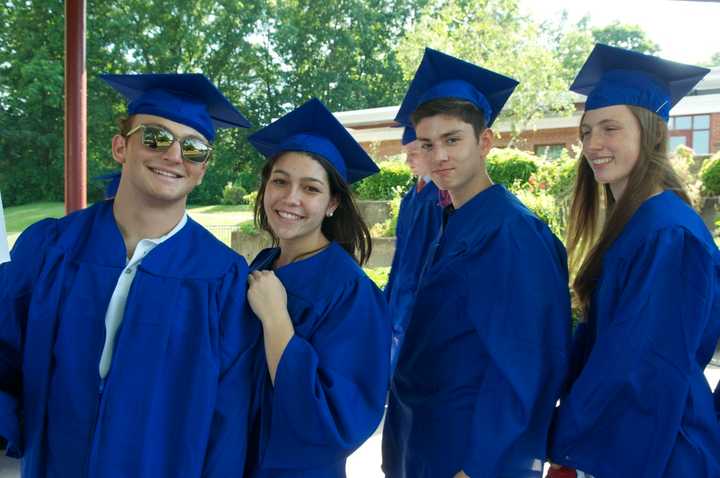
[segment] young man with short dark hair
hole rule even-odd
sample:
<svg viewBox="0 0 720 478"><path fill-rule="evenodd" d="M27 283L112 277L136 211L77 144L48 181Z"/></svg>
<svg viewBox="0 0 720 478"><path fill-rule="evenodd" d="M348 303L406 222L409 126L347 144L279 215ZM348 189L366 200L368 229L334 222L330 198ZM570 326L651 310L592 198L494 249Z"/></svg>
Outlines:
<svg viewBox="0 0 720 478"><path fill-rule="evenodd" d="M494 138L490 127L518 82L428 48L396 119L403 124L412 123L436 185L449 191L453 203L445 209L441 234L431 248L422 276L392 383L383 436L383 468L388 478L484 477L541 478L548 427L565 374L570 335L570 309L566 258L563 246L544 224L501 185L494 185L484 164Z"/></svg>

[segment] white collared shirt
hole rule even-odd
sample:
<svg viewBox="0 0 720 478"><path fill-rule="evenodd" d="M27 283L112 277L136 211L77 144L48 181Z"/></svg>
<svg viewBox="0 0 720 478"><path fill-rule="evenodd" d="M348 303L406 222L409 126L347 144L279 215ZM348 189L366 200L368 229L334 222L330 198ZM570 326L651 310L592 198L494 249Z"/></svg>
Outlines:
<svg viewBox="0 0 720 478"><path fill-rule="evenodd" d="M1 195L0 198L0 264L10 261L8 244L7 239L7 235L5 225L3 209Z"/></svg>
<svg viewBox="0 0 720 478"><path fill-rule="evenodd" d="M132 257L128 260L125 268L119 278L109 303L105 318L106 332L106 337L99 365L99 376L104 379L110 369L116 336L118 330L123 320L125 307L130 289L142 259L156 247L173 236L183 228L187 222L187 213L185 213L177 225L168 233L160 238L150 239L142 239L137 245Z"/></svg>

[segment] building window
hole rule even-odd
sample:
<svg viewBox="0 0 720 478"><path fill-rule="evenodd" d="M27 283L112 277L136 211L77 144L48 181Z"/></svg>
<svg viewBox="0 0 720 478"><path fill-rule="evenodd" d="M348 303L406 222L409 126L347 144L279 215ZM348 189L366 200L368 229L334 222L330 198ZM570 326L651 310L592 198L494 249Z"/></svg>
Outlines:
<svg viewBox="0 0 720 478"><path fill-rule="evenodd" d="M691 116L683 116L671 117L668 125L670 130L670 146L673 151L680 143L692 148L697 155L708 155L710 151L710 115L695 115Z"/></svg>
<svg viewBox="0 0 720 478"><path fill-rule="evenodd" d="M534 151L537 156L552 160L560 158L562 154L565 149L565 144L551 144L547 145L534 145Z"/></svg>
<svg viewBox="0 0 720 478"><path fill-rule="evenodd" d="M677 147L682 145L686 147L687 140L686 136L682 135L680 136L671 136L670 139L670 151L673 152L677 149Z"/></svg>

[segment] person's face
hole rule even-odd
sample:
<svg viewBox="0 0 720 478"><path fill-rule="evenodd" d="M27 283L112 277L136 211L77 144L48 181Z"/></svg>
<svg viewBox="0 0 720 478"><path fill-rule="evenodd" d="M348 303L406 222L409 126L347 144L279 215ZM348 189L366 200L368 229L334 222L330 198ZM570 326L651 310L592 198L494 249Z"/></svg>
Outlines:
<svg viewBox="0 0 720 478"><path fill-rule="evenodd" d="M641 132L639 122L626 105L614 105L606 107L588 111L584 115L580 128L583 155L593 171L595 179L599 184L609 184L616 199L623 193L630 174L639 158L640 150Z"/></svg>
<svg viewBox="0 0 720 478"><path fill-rule="evenodd" d="M154 151L145 146L142 141L142 130L127 137L116 135L113 139L112 151L115 161L122 165L122 177L118 194L129 194L151 203L170 203L185 202L188 194L201 183L207 168L207 162L198 164L182 160L180 144L176 140L167 151ZM132 127L142 124L153 124L161 126L173 133L176 137L195 136L207 142L206 138L196 130L190 127L159 116L139 114L133 117Z"/></svg>
<svg viewBox="0 0 720 478"><path fill-rule="evenodd" d="M335 210L337 202L331 195L327 172L319 162L307 155L299 152L286 152L275 161L264 191L263 206L270 227L276 237L282 242L291 241L316 240L322 234L321 227L323 220Z"/></svg>
<svg viewBox="0 0 720 478"><path fill-rule="evenodd" d="M426 156L422 152L419 141L415 140L403 146L406 154L406 162L414 176L430 176L430 170Z"/></svg>
<svg viewBox="0 0 720 478"><path fill-rule="evenodd" d="M437 115L422 119L416 126L416 136L433 181L440 189L447 190L455 197L471 197L479 191L478 184L485 175L485 159L492 144L492 132L486 128L476 139L472 125L454 117L445 115Z"/></svg>

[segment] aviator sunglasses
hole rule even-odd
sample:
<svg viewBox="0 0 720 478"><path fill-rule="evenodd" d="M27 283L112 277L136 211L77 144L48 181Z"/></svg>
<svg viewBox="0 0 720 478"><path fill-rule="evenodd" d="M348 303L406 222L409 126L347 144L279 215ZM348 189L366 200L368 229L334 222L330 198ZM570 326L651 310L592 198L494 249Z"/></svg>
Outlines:
<svg viewBox="0 0 720 478"><path fill-rule="evenodd" d="M182 158L187 161L198 164L203 164L208 160L213 148L197 136L186 136L178 139L172 132L162 126L151 124L139 124L128 132L124 137L128 138L137 131L142 130L143 134L142 138L142 142L149 150L163 152L168 150L176 140L179 142Z"/></svg>

